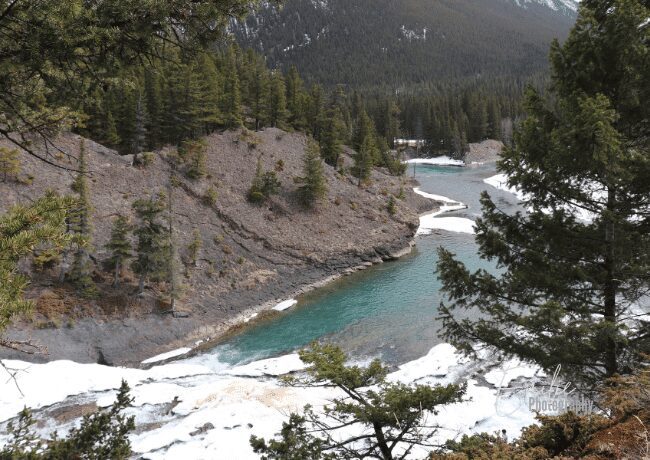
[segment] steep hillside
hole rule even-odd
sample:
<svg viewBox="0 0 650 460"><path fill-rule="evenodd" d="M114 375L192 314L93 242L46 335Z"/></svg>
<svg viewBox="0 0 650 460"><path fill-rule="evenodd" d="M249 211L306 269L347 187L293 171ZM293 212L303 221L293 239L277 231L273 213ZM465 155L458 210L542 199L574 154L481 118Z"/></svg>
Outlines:
<svg viewBox="0 0 650 460"><path fill-rule="evenodd" d="M134 200L165 190L169 181L169 150L163 150L148 167L132 167L129 159L90 141L86 141L93 212L94 279L102 292L98 300L79 299L72 287L58 283L59 266L55 265L33 272L34 282L28 295L36 301L37 308L33 318L21 320L6 335L11 340L30 340L48 348L47 359L66 358L114 363L137 362L166 348L217 335L242 315L291 297L307 286L355 267L389 259L408 248L418 224L418 213L432 204L412 193L412 184L376 171L370 188L358 188L355 181L326 166L329 194L316 211L307 211L297 202L295 178L301 175L306 136L268 129L257 133L239 131L213 135L208 138L207 178L194 181L182 177L173 189L174 225L185 291L178 308L189 317L173 318L164 312L168 309L164 285L150 284L143 297L137 297L135 276L130 275L131 282L119 289L110 287L111 274L102 268L108 253L105 248L113 218L120 213L134 218L131 206ZM68 194L75 174L52 168L23 154L21 182L0 182L0 212L15 203L25 202L41 195L49 188ZM266 170L275 170L282 185L280 193L261 206L246 201L258 157ZM81 138L67 134L59 144L73 154L77 154ZM190 261L189 246L197 230L202 241L196 264ZM388 195L399 196L403 189L404 200L397 199L397 212L392 214L387 211ZM209 189L216 191L216 199L212 204L205 198ZM1 349L0 356L26 356ZM26 263L23 268L31 272L33 267Z"/></svg>
<svg viewBox="0 0 650 460"><path fill-rule="evenodd" d="M239 42L265 53L271 64L286 67L295 64L303 75L315 81L331 85L342 83L355 86L382 85L398 86L402 84L482 76L527 76L546 68L548 47L554 37L565 37L575 18L576 1L567 0L288 0L281 9L268 5L243 23L235 23L230 26Z"/></svg>

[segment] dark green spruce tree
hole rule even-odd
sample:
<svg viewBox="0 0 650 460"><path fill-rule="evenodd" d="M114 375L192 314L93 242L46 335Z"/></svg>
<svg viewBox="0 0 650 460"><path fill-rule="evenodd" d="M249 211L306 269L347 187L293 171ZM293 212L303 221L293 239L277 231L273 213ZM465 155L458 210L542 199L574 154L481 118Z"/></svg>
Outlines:
<svg viewBox="0 0 650 460"><path fill-rule="evenodd" d="M530 89L526 101L528 116L516 133L513 147L506 150L497 168L509 177L508 184L524 192L527 211L509 215L501 211L486 192L482 197L483 217L476 222L480 256L496 263L500 270L494 274L481 270L472 273L448 251L441 248L438 269L449 302L441 306L446 337L467 351L478 342L550 369L560 365L566 377L590 384L631 370L650 349L650 324L648 320L648 292L650 288L650 124L650 49L650 9L646 1L636 0L582 1L577 22L565 44L554 43L551 52L552 74L552 102Z"/></svg>
<svg viewBox="0 0 650 460"><path fill-rule="evenodd" d="M236 62L235 50L231 47L226 54L225 65L225 75L223 99L223 112L225 119L226 126L230 128L237 128L241 126L243 122L240 82Z"/></svg>
<svg viewBox="0 0 650 460"><path fill-rule="evenodd" d="M321 153L324 160L330 165L336 167L338 164L340 156L342 152L342 137L345 127L341 118L340 111L336 108L332 108L327 111L320 129L320 137Z"/></svg>
<svg viewBox="0 0 650 460"><path fill-rule="evenodd" d="M300 178L301 185L299 189L299 195L302 202L305 206L311 208L315 206L317 202L327 194L327 184L325 179L323 162L321 158L319 146L315 141L309 140L305 153L304 160L304 167L303 171L304 177Z"/></svg>
<svg viewBox="0 0 650 460"><path fill-rule="evenodd" d="M363 141L358 151L354 156L354 162L353 173L358 179L358 185L360 186L369 180L371 176L374 160L379 154L374 137L368 135Z"/></svg>
<svg viewBox="0 0 650 460"><path fill-rule="evenodd" d="M73 247L71 268L68 274L69 279L79 290L83 295L93 296L96 292L96 288L92 278L92 263L90 257L90 252L92 248L92 236L91 217L92 209L90 201L87 177L87 167L84 141L81 141L78 159L79 163L77 176L72 185L73 191L77 193L77 200L76 205L69 215L69 230L72 236L71 241Z"/></svg>
<svg viewBox="0 0 650 460"><path fill-rule="evenodd" d="M269 122L272 127L284 128L288 116L286 94L286 88L283 75L279 71L275 71L271 77L269 97L268 108L269 106Z"/></svg>
<svg viewBox="0 0 650 460"><path fill-rule="evenodd" d="M159 193L151 198L138 200L132 204L139 222L133 232L137 240L136 251L136 256L132 263L132 269L139 277L139 293L143 294L146 280L151 279L157 281L164 280L168 273L170 250L169 232L161 218L167 207L167 198L164 193Z"/></svg>
<svg viewBox="0 0 650 460"><path fill-rule="evenodd" d="M114 270L114 279L113 286L119 287L121 273L126 261L132 256L132 245L129 239L129 234L132 228L127 217L119 214L113 223L109 242L104 246L109 252L109 262Z"/></svg>

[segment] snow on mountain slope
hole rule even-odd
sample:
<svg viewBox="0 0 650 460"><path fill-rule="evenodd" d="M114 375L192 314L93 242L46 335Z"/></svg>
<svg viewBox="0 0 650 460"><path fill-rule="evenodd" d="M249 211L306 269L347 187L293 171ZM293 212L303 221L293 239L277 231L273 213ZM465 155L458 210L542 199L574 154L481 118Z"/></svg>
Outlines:
<svg viewBox="0 0 650 460"><path fill-rule="evenodd" d="M536 4L540 5L545 6L553 10L561 12L567 14L575 14L578 8L578 1L574 0L513 0L517 5L525 8L531 4Z"/></svg>
<svg viewBox="0 0 650 460"><path fill-rule="evenodd" d="M563 39L575 21L577 2L573 0L285 0L280 8L266 2L258 12L244 20L231 22L230 31L241 45L253 48L267 57L269 66L287 69L294 64L304 78L329 86L343 83L355 87L378 85L395 86L426 81L456 81L460 78L527 77L546 70L548 66L548 49L553 38Z"/></svg>

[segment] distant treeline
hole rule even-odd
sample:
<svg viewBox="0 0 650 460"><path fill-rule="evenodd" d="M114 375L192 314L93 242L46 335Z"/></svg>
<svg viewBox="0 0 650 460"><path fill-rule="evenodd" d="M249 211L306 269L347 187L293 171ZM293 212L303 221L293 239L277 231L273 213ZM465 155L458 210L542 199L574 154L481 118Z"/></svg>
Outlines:
<svg viewBox="0 0 650 460"><path fill-rule="evenodd" d="M426 152L430 154L442 153L462 156L470 142L479 142L486 139L503 140L506 144L511 141L513 126L524 114L522 104L525 89L529 84L542 91L548 80L548 75L540 74L529 78L492 78L488 80L477 78L451 83L435 82L417 85L411 85L393 92L386 88L377 88L365 91L364 99L367 107L380 132L390 132L389 121L397 114L400 126L399 134L405 138L425 140Z"/></svg>
<svg viewBox="0 0 650 460"><path fill-rule="evenodd" d="M393 147L393 140L398 137L425 139L428 153L464 154L468 142L476 142L489 138L510 141L513 122L522 114L521 99L526 84L523 79L492 79L488 82L478 79L451 84L447 83L412 85L394 93L384 88L349 93L341 86L329 91L318 84L306 85L294 66L286 73L268 68L264 57L252 51L231 46L221 50L200 53L189 58L173 55L136 68L119 84L98 89L82 109L88 118L80 133L126 154L136 154L208 135L217 130L242 127L256 130L268 127L297 130L311 135L320 144L324 159L336 166L343 143L359 150L367 133L373 136L375 164L387 166L391 161L383 151ZM531 80L542 86L544 76Z"/></svg>
<svg viewBox="0 0 650 460"><path fill-rule="evenodd" d="M393 140L400 133L397 109L381 119L381 129L377 131L375 122L366 111L366 103L360 96L347 94L341 86L327 93L318 83L308 87L293 66L287 73L267 68L264 57L250 50L243 50L235 45L221 50L199 53L190 57L171 55L129 71L127 78L119 79L123 83L105 88L97 88L93 98L82 108L88 119L79 133L121 152L136 155L142 152L157 149L165 145L181 145L184 141L199 138L219 130L243 127L254 130L271 127L304 132L318 141L324 161L338 167L343 145L350 145L358 151L365 145L363 170L368 170L372 166L385 166L394 173L400 172L399 159L389 151Z"/></svg>

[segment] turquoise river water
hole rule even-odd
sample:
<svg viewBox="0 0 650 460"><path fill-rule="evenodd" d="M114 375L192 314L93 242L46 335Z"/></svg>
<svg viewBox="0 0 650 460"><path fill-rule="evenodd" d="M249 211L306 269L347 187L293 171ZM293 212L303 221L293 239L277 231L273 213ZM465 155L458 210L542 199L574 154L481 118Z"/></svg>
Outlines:
<svg viewBox="0 0 650 460"><path fill-rule="evenodd" d="M213 357L222 363L237 364L270 357L294 351L317 339L330 340L342 346L355 360L378 357L390 364L397 365L423 356L435 345L441 342L437 310L441 301L440 284L435 274L438 247L443 246L453 252L471 269L481 267L490 268L489 263L479 258L473 235L446 231L435 231L430 235L416 236L416 246L411 254L397 261L381 264L343 278L297 299L298 305L272 319L255 324L211 350L204 358ZM464 168L417 165L417 175L422 191L446 196L468 205L468 209L445 214L475 220L480 214L479 196L482 191L487 189L500 208L507 211L516 208L516 198L511 194L497 190L483 183L483 179L496 174L494 165L473 166Z"/></svg>

